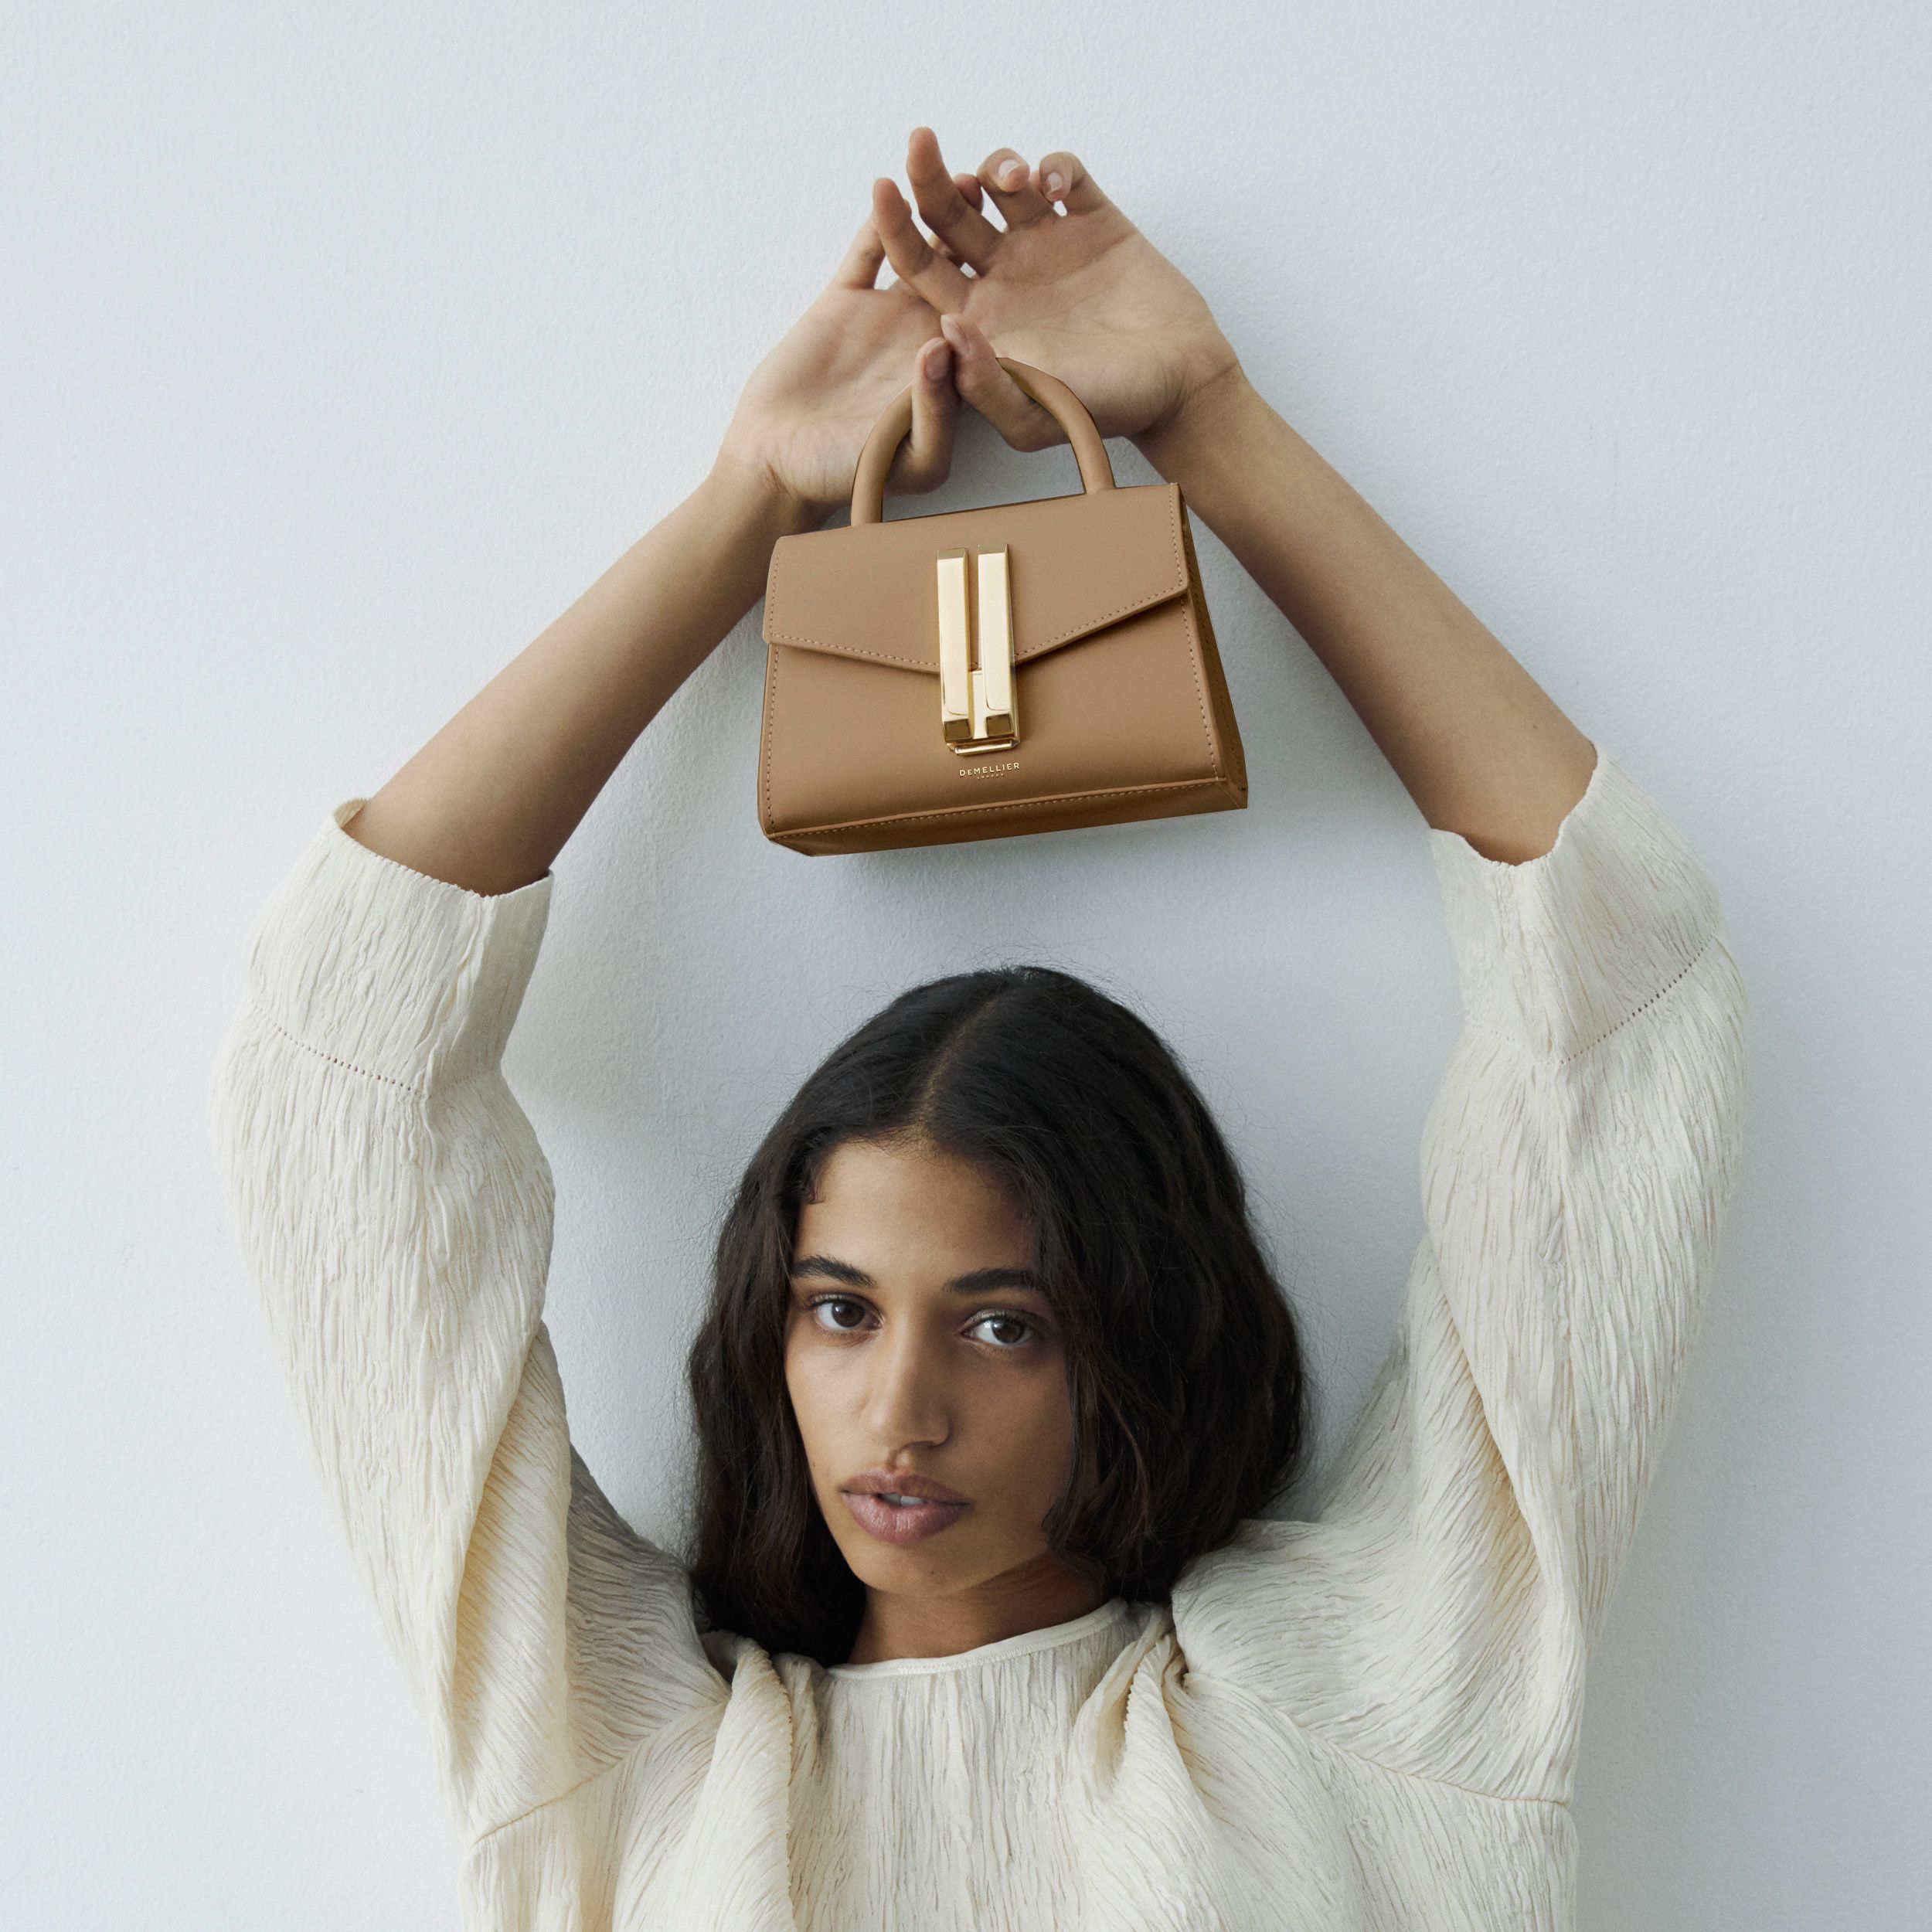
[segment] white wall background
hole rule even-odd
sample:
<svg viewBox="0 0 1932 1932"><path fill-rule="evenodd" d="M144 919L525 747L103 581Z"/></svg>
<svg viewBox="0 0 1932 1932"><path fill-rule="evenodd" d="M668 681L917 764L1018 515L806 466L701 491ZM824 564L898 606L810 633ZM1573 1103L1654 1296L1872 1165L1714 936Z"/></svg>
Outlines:
<svg viewBox="0 0 1932 1932"><path fill-rule="evenodd" d="M10 8L3 33L5 721L10 862L2 1171L6 1177L3 1870L12 1922L56 1927L454 1927L455 1859L422 1740L308 1467L218 1201L201 1109L251 914L335 801L371 788L704 471L743 377L821 284L920 121L968 167L995 145L1067 146L1207 294L1261 387L1457 587L1578 720L1668 805L1719 880L1756 1011L1750 1151L1706 1337L1593 1679L1579 1798L1585 1932L1920 1925L1929 1874L1927 1029L1928 189L1932 23L1910 3L1061 5L1005 13L900 5L95 5ZM763 840L752 804L762 651L753 612L649 731L561 860L550 935L509 1060L560 1185L550 1309L580 1445L646 1534L669 1533L682 1475L681 1355L702 1289L712 1216L758 1131L833 1039L910 981L1008 955L1052 958L1134 998L1189 1060L1247 1160L1330 1389L1329 1447L1386 1342L1419 1222L1416 1144L1456 1015L1422 822L1319 667L1205 529L1202 556L1253 776L1247 813L876 858L804 861ZM1073 487L1066 452L1022 458L976 421L940 509Z"/></svg>

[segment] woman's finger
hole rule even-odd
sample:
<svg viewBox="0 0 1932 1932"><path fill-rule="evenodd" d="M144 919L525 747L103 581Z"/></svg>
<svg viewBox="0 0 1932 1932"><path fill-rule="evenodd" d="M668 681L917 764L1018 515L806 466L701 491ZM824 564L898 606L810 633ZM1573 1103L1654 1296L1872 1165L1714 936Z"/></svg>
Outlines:
<svg viewBox="0 0 1932 1932"><path fill-rule="evenodd" d="M1026 451L1043 449L1066 439L1055 417L1026 394L998 364L997 353L986 334L962 316L948 314L940 317L941 331L954 351L954 384L962 401L988 418L1011 446Z"/></svg>
<svg viewBox="0 0 1932 1932"><path fill-rule="evenodd" d="M910 436L900 444L888 479L889 487L903 492L921 492L937 488L949 475L961 401L952 377L953 355L944 337L935 337L922 345L917 355L912 387L913 413Z"/></svg>
<svg viewBox="0 0 1932 1932"><path fill-rule="evenodd" d="M907 174L920 215L934 236L945 243L953 259L980 269L991 263L1003 233L981 214L978 201L969 204L954 178L946 169L935 134L929 127L914 129L908 145Z"/></svg>
<svg viewBox="0 0 1932 1932"><path fill-rule="evenodd" d="M1048 200L1061 202L1070 214L1083 215L1111 209L1114 206L1091 178L1077 157L1066 151L1056 151L1042 158L1034 173L1034 182L1039 192Z"/></svg>
<svg viewBox="0 0 1932 1932"><path fill-rule="evenodd" d="M923 344L915 358L911 428L896 454L889 481L892 488L905 491L924 491L937 487L949 474L961 402L954 383L954 355L943 335Z"/></svg>
<svg viewBox="0 0 1932 1932"><path fill-rule="evenodd" d="M1032 186L1026 163L1011 148L995 149L981 165L978 176L992 196L1009 230L1046 218L1053 213L1046 199Z"/></svg>
<svg viewBox="0 0 1932 1932"><path fill-rule="evenodd" d="M959 266L940 255L919 230L910 207L890 177L875 179L872 189L872 220L888 259L897 277L937 311L962 303L971 284Z"/></svg>
<svg viewBox="0 0 1932 1932"><path fill-rule="evenodd" d="M876 287L878 272L887 256L874 221L869 216L861 226L831 280L833 286L856 289L869 289Z"/></svg>

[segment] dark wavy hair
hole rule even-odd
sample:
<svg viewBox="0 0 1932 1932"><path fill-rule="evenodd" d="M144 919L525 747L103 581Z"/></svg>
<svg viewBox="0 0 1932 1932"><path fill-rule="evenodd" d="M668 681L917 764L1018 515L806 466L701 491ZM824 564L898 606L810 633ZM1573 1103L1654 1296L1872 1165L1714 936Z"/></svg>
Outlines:
<svg viewBox="0 0 1932 1932"><path fill-rule="evenodd" d="M1035 1267L1065 1337L1075 1446L1070 1476L1043 1523L1051 1549L1127 1599L1163 1599L1189 1560L1219 1546L1299 1475L1311 1421L1298 1328L1252 1225L1243 1177L1204 1100L1172 1051L1136 1014L1076 975L1026 963L958 974L910 988L846 1037L807 1079L751 1157L717 1234L710 1302L686 1363L698 1442L690 1568L701 1627L733 1631L829 1665L845 1659L856 1637L866 1593L821 1515L784 1376L784 1346L797 1218L828 1156L843 1142L919 1140L979 1164L1012 1189L1036 1240Z"/></svg>

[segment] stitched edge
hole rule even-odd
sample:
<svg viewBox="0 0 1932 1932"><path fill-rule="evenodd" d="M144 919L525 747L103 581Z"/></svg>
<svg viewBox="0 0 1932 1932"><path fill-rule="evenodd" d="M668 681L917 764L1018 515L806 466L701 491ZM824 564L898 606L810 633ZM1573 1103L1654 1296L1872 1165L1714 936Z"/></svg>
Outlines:
<svg viewBox="0 0 1932 1932"><path fill-rule="evenodd" d="M1195 621L1193 595L1187 594L1183 600L1184 619L1190 648L1190 668L1194 681L1197 703L1214 777L1226 784L1219 748L1216 743L1203 689L1202 658L1202 645L1199 627ZM1181 563L1184 591L1192 592L1198 583L1196 573L1189 570L1183 559ZM1181 546L1181 515L1178 510L1174 525L1174 541L1178 553Z"/></svg>
<svg viewBox="0 0 1932 1932"><path fill-rule="evenodd" d="M1123 605L1099 617L1087 619L1053 636L1043 639L1026 653L1015 653L1015 666L1042 654L1049 648L1125 615L1185 593L1191 582L1180 550L1179 497L1170 505L1169 532L1179 583L1174 587ZM767 579L766 641L825 649L924 671L935 668L927 660L833 645L830 640L802 634L784 633L774 628L778 621L776 609L777 553L775 549Z"/></svg>
<svg viewBox="0 0 1932 1932"><path fill-rule="evenodd" d="M816 836L881 824L922 824L943 819L995 811L1028 809L1043 805L1075 802L1088 798L1108 798L1202 787L1226 788L1224 781L1217 777L1199 780L1172 781L1149 786L1104 788L1090 791L997 802L973 807L896 815L798 828L787 834L770 834L775 842L787 843L794 838Z"/></svg>
<svg viewBox="0 0 1932 1932"><path fill-rule="evenodd" d="M325 837L332 832L355 851L349 855L355 862L360 862L355 854L399 872L419 891L428 886L487 908L523 893L533 893L538 886L554 887L555 869L548 867L540 878L502 893L482 893L422 871L366 845L348 832L346 823L336 818L332 810L319 830ZM369 801L366 794L354 801L358 811Z"/></svg>
<svg viewBox="0 0 1932 1932"><path fill-rule="evenodd" d="M1684 968L1622 1019L1586 1046L1561 1057L1556 1063L1565 1066L1594 1050L1672 992L1697 967L1716 944L1720 935L1719 927L1713 927Z"/></svg>
<svg viewBox="0 0 1932 1932"><path fill-rule="evenodd" d="M768 646L764 719L761 736L761 760L764 805L763 824L769 835L774 818L771 801L771 763L776 723L775 694L779 652Z"/></svg>
<svg viewBox="0 0 1932 1932"><path fill-rule="evenodd" d="M1024 651L1015 650L1013 660L1015 667L1032 661L1061 643L1083 635L1114 621L1185 595L1188 587L1185 583L1176 590L1166 590L1083 621L1056 635L1043 639ZM771 631L767 633L767 641L788 644L800 648L818 648L834 655L869 659L937 675L937 665L927 660L868 650L855 645L836 645L825 638Z"/></svg>
<svg viewBox="0 0 1932 1932"><path fill-rule="evenodd" d="M1554 1066L1568 1066L1591 1053L1674 992L1696 969L1723 937L1722 927L1713 927L1689 961L1673 976L1623 1019L1583 1046L1559 1056L1534 1046L1518 1034L1484 1022L1464 1019L1464 1030L1508 1042L1532 1057Z"/></svg>
<svg viewBox="0 0 1932 1932"><path fill-rule="evenodd" d="M1225 709L1228 733L1216 740L1217 765L1231 785L1238 784L1244 798L1249 787L1247 762L1240 747L1238 723L1234 716L1233 699L1207 602L1202 574L1183 497L1179 519L1188 563L1189 613L1199 633L1202 674L1206 675L1206 659L1211 655L1216 661L1216 675L1208 682L1217 692ZM1210 706L1210 719L1215 727L1223 720L1219 709ZM1231 774L1230 766L1238 767L1238 777ZM1226 755L1231 748L1235 754L1231 760Z"/></svg>
<svg viewBox="0 0 1932 1932"><path fill-rule="evenodd" d="M310 1055L336 1067L424 1100L443 1097L498 1069L484 1066L460 1079L431 1090L426 1083L411 1083L369 1070L330 1053L307 1041L282 1024L252 993L245 995L244 1003L250 1010L276 1034Z"/></svg>

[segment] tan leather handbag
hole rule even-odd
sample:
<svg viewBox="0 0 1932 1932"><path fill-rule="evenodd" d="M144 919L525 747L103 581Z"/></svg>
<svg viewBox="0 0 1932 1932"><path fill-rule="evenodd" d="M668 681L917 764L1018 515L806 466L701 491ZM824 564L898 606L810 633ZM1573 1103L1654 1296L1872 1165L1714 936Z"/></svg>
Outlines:
<svg viewBox="0 0 1932 1932"><path fill-rule="evenodd" d="M849 526L787 534L774 545L763 633L768 648L758 781L760 825L773 842L805 855L849 854L1244 808L1247 789L1243 749L1202 593L1188 515L1178 484L1117 487L1094 420L1068 386L1041 370L1002 356L1000 366L1056 418L1074 450L1084 488L1071 495L885 522L884 481L912 420L910 386L885 410L863 447L855 478Z"/></svg>

